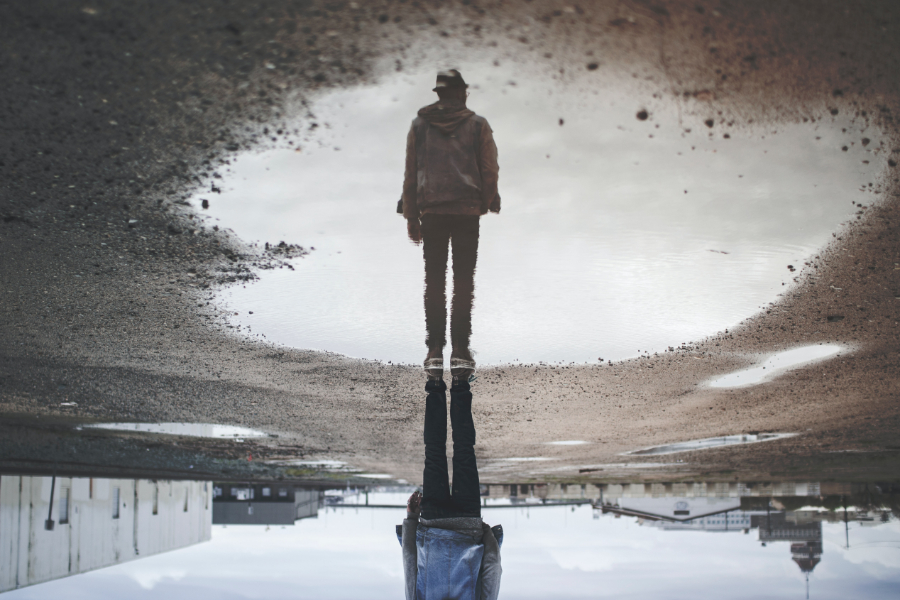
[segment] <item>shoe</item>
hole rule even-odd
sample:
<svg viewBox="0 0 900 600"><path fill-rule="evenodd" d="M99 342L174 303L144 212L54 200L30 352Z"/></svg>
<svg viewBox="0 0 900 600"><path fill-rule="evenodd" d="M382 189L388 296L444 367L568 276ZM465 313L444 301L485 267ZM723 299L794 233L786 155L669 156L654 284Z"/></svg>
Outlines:
<svg viewBox="0 0 900 600"><path fill-rule="evenodd" d="M451 357L451 374L454 378L458 378L461 380L467 380L474 375L476 368L476 364L474 360L469 359L457 358Z"/></svg>
<svg viewBox="0 0 900 600"><path fill-rule="evenodd" d="M424 370L430 379L442 379L444 370L443 365L443 358L429 358L424 361Z"/></svg>
<svg viewBox="0 0 900 600"><path fill-rule="evenodd" d="M467 372L459 375L452 376L451 388L457 388L461 383L465 383L470 384L477 379L475 375L471 374L471 372Z"/></svg>

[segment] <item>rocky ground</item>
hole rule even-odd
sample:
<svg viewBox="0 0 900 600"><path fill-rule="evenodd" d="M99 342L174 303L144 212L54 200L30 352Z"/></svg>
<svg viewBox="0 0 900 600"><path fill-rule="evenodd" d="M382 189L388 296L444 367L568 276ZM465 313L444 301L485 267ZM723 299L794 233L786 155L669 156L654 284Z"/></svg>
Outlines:
<svg viewBox="0 0 900 600"><path fill-rule="evenodd" d="M460 44L486 57L529 61L579 74L635 75L649 110L665 102L681 102L686 116L732 125L828 118L835 113L850 114L885 131L889 167L871 189L875 202L798 273L796 283L778 304L728 332L665 353L607 366L558 367L524 366L484 369L474 385L480 458L485 480L612 480L641 474L649 478L775 478L807 473L823 478L896 477L899 459L900 331L900 146L895 115L900 108L900 9L892 2L598 2L586 7L551 1L430 3L422 2L209 1L37 2L0 5L0 129L0 469L44 471L57 464L94 473L113 468L215 477L307 477L316 473L264 466L266 461L327 457L417 481L421 462L422 374L416 369L268 345L238 336L208 299L213 288L252 281L259 269L275 267L304 252L302 247L258 249L199 223L184 201L199 188L215 196L217 170L239 150L300 141L290 124L315 90L369 81L385 63L401 69L420 60L413 49ZM138 420L229 423L264 429L280 437L244 444L75 432L78 422ZM853 351L750 388L719 390L702 385L710 377L752 364L768 353L802 343L846 343ZM755 431L793 431L796 438L744 447L626 460L618 453L660 443ZM548 440L585 440L581 446L545 446ZM550 460L514 463L500 459L530 457Z"/></svg>

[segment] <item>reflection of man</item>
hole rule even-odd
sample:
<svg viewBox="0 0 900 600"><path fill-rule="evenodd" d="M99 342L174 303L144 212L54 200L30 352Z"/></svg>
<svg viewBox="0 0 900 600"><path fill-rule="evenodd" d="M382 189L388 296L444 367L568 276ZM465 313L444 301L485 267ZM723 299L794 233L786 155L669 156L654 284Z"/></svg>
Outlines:
<svg viewBox="0 0 900 600"><path fill-rule="evenodd" d="M494 600L498 597L501 574L500 550L504 535L500 526L490 527L481 520L480 487L474 450L475 430L471 411L472 395L467 381L455 377L451 391L450 415L453 445L453 483L450 487L446 449L447 426L446 385L442 379L430 378L426 385L427 392L424 429L425 465L423 476L423 494L415 493L409 498L407 516L400 529L407 600L441 600L445 599Z"/></svg>
<svg viewBox="0 0 900 600"><path fill-rule="evenodd" d="M452 240L454 290L451 313L451 372L455 375L470 375L475 365L469 346L480 215L500 211L500 197L497 191L498 172L497 151L488 122L466 107L467 85L458 71L451 70L438 73L435 90L440 100L419 110L408 134L402 212L407 221L409 238L416 243L423 241L426 277L425 306L428 351L424 369L435 378L443 374L443 348L446 343L446 273L449 245Z"/></svg>

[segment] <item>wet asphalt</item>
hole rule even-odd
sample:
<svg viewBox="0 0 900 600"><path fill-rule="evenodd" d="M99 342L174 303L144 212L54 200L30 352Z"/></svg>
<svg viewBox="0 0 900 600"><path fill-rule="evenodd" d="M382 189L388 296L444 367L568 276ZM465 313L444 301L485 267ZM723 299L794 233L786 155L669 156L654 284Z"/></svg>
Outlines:
<svg viewBox="0 0 900 600"><path fill-rule="evenodd" d="M236 151L291 141L290 118L303 112L303 97L323 88L369 81L386 60L400 69L417 60L410 46L461 40L495 61L531 56L556 70L632 72L646 90L647 105L686 98L685 111L718 123L777 123L849 113L886 131L889 168L871 187L871 201L809 265L795 265L796 281L779 303L733 329L664 353L613 365L560 368L525 366L484 369L474 385L479 458L497 480L610 480L629 475L620 452L657 444L753 431L794 431L799 437L759 445L632 461L664 464L638 471L648 478L772 478L806 471L851 478L898 472L900 293L900 146L895 115L900 108L900 11L893 3L767 2L744 6L697 3L598 3L589 10L546 2L506 2L501 5L313 2L95 2L80 4L40 1L0 5L0 75L4 83L0 114L0 325L0 469L42 471L62 462L89 472L122 466L188 476L195 468L217 477L312 477L318 474L265 467L264 461L326 457L417 481L421 462L422 376L419 369L269 345L241 337L210 303L213 290L230 285L251 285L259 270L285 264L285 252L262 250L196 222L184 202L195 190L208 190L214 203L218 171ZM75 433L68 427L80 422L110 420L218 422L263 429L279 436L248 446L191 440ZM711 377L748 366L778 349L816 342L852 344L856 351L749 389L713 390L702 385ZM542 442L575 438L591 444L547 447ZM548 457L540 465L499 460L513 457Z"/></svg>

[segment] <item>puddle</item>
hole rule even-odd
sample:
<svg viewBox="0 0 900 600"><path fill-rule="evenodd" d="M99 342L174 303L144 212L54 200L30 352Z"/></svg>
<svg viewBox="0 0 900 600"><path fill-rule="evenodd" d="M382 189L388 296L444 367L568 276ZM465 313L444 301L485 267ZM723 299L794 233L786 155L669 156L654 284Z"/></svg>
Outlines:
<svg viewBox="0 0 900 600"><path fill-rule="evenodd" d="M662 455L735 445L750 444L787 438L799 435L795 433L761 433L759 434L752 434L734 435L702 439L663 445L623 453L623 455L637 456L648 455Z"/></svg>
<svg viewBox="0 0 900 600"><path fill-rule="evenodd" d="M547 442L546 445L551 445L568 446L589 444L591 442L580 440L566 440L564 441L559 441Z"/></svg>
<svg viewBox="0 0 900 600"><path fill-rule="evenodd" d="M242 427L213 424L193 423L99 423L82 425L86 429L92 428L125 431L133 431L158 434L174 435L209 438L235 438L258 437L269 437L267 433L260 431Z"/></svg>
<svg viewBox="0 0 900 600"><path fill-rule="evenodd" d="M736 387L757 384L782 374L786 371L806 364L815 361L831 357L846 349L842 346L834 344L821 344L792 349L774 354L759 366L736 372L713 380L709 385L713 387Z"/></svg>
<svg viewBox="0 0 900 600"><path fill-rule="evenodd" d="M850 200L870 204L873 196L860 191L885 165L876 140L865 149L858 143L859 127L838 117L814 123L782 124L775 128L741 130L682 119L677 104L656 106L644 122L634 117L647 98L623 96L618 87L579 89L511 64L498 67L463 61L460 68L472 86L469 106L490 121L499 150L502 213L482 218L477 269L472 343L481 364L550 361L596 362L598 358L617 360L712 335L756 313L793 282L787 265L800 263L833 238L831 234L857 210ZM198 194L192 201L198 212L249 241L294 243L316 249L289 269L261 270L259 282L226 290L216 298L240 324L276 343L372 359L419 364L424 349L423 253L406 239L404 221L394 210L402 185L406 134L418 108L433 102L433 72L385 76L381 85L334 91L311 102L318 134L298 152L291 148L239 155L217 183L221 195ZM199 209L203 198L211 202L208 210Z"/></svg>

